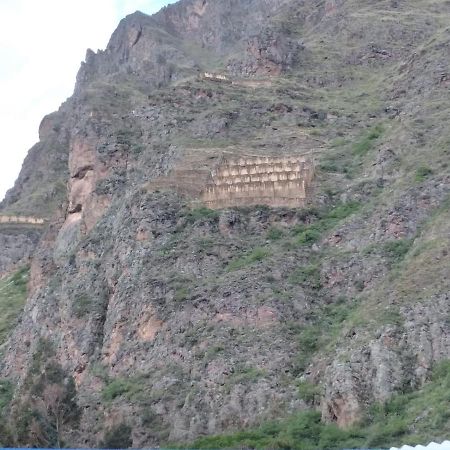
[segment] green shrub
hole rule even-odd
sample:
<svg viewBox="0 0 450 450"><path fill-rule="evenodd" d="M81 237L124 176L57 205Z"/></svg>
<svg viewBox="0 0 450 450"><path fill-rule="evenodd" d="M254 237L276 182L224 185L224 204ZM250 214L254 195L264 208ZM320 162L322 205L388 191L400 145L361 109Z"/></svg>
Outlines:
<svg viewBox="0 0 450 450"><path fill-rule="evenodd" d="M342 220L348 217L358 211L361 205L358 201L350 201L343 203L339 204L331 209L325 216L325 219L331 219Z"/></svg>
<svg viewBox="0 0 450 450"><path fill-rule="evenodd" d="M214 248L215 243L214 239L208 238L202 238L197 240L197 245L200 251L206 251L211 249Z"/></svg>
<svg viewBox="0 0 450 450"><path fill-rule="evenodd" d="M190 291L189 290L187 287L181 287L177 289L176 290L174 294L174 301L179 302L186 300L189 296Z"/></svg>
<svg viewBox="0 0 450 450"><path fill-rule="evenodd" d="M276 227L272 227L268 230L267 237L268 239L274 241L281 239L283 236L283 231L280 229Z"/></svg>
<svg viewBox="0 0 450 450"><path fill-rule="evenodd" d="M331 208L316 211L311 211L311 215L316 217L316 220L310 224L298 224L292 229L292 233L296 236L297 243L302 246L310 245L320 240L323 233L331 229L335 226L342 220L348 217L358 211L361 205L359 202L353 201L339 204Z"/></svg>
<svg viewBox="0 0 450 450"><path fill-rule="evenodd" d="M146 407L148 408L142 411L141 420L142 425L150 429L151 429L152 433L160 431L164 429L164 421L161 415L156 413L150 408Z"/></svg>
<svg viewBox="0 0 450 450"><path fill-rule="evenodd" d="M228 267L228 271L238 270L249 265L259 262L263 260L271 254L267 248L258 247L253 250L249 253L240 258L237 259L229 263Z"/></svg>
<svg viewBox="0 0 450 450"><path fill-rule="evenodd" d="M101 394L104 401L106 402L110 402L116 398L125 395L129 398L143 390L143 387L139 380L129 379L125 379L117 378L110 381L103 389Z"/></svg>
<svg viewBox="0 0 450 450"><path fill-rule="evenodd" d="M377 125L369 131L369 133L359 141L354 144L352 150L354 155L363 156L367 154L373 147L376 140L380 138L384 131L383 125Z"/></svg>
<svg viewBox="0 0 450 450"><path fill-rule="evenodd" d="M294 272L290 275L289 280L292 284L298 284L302 285L307 286L313 289L321 289L321 283L320 266L317 264L309 264L309 265L297 268Z"/></svg>
<svg viewBox="0 0 450 450"><path fill-rule="evenodd" d="M433 170L430 167L426 166L422 166L418 167L415 173L415 179L417 182L421 182L425 180L429 175L433 174Z"/></svg>
<svg viewBox="0 0 450 450"><path fill-rule="evenodd" d="M319 166L319 169L324 172L337 173L341 172L341 167L334 161L328 160L330 161L326 161L322 162Z"/></svg>
<svg viewBox="0 0 450 450"><path fill-rule="evenodd" d="M15 444L12 432L11 431L8 426L4 423L0 422L0 447L3 448L13 448Z"/></svg>
<svg viewBox="0 0 450 450"><path fill-rule="evenodd" d="M137 144L132 146L131 151L136 155L138 155L145 151L145 146L140 144Z"/></svg>
<svg viewBox="0 0 450 450"><path fill-rule="evenodd" d="M109 377L107 368L102 364L100 363L94 363L91 367L91 372L94 376L99 378L106 383L109 383Z"/></svg>
<svg viewBox="0 0 450 450"><path fill-rule="evenodd" d="M221 345L216 345L211 347L209 347L204 356L205 360L210 360L220 353L224 352L225 348Z"/></svg>
<svg viewBox="0 0 450 450"><path fill-rule="evenodd" d="M10 403L13 397L14 389L12 383L8 380L0 380L0 418L3 411Z"/></svg>
<svg viewBox="0 0 450 450"><path fill-rule="evenodd" d="M410 249L412 245L413 241L410 239L402 239L400 240L389 241L383 244L383 253L395 262L399 262L403 259Z"/></svg>
<svg viewBox="0 0 450 450"><path fill-rule="evenodd" d="M44 367L48 360L50 360L55 354L55 350L52 342L48 339L41 337L39 340L32 358L32 362L29 371L30 375L36 375L42 373Z"/></svg>
<svg viewBox="0 0 450 450"><path fill-rule="evenodd" d="M76 298L72 305L72 311L77 318L81 318L87 315L91 312L92 306L92 302L91 298L87 295L80 295L82 296Z"/></svg>
<svg viewBox="0 0 450 450"><path fill-rule="evenodd" d="M218 211L214 210L204 207L200 207L198 208L192 209L188 214L187 216L188 220L192 223L202 220L211 220L211 221L216 219L220 216L219 215Z"/></svg>
<svg viewBox="0 0 450 450"><path fill-rule="evenodd" d="M100 448L115 449L126 449L132 447L132 441L131 434L132 430L130 426L123 423L115 427L114 427L106 432L103 440L100 444Z"/></svg>
<svg viewBox="0 0 450 450"><path fill-rule="evenodd" d="M320 396L321 392L320 387L308 381L301 381L298 385L298 391L299 397L307 403L314 404L315 400Z"/></svg>
<svg viewBox="0 0 450 450"><path fill-rule="evenodd" d="M347 319L351 311L355 304L351 302L344 298L339 299L335 304L326 305L322 310L323 320L332 325L339 325Z"/></svg>
<svg viewBox="0 0 450 450"><path fill-rule="evenodd" d="M318 349L321 337L323 332L319 327L312 325L304 327L298 337L298 339L300 350L308 355L310 355Z"/></svg>
<svg viewBox="0 0 450 450"><path fill-rule="evenodd" d="M254 367L237 367L230 377L230 381L234 384L243 383L256 380L260 378L265 376L266 372L264 370Z"/></svg>
<svg viewBox="0 0 450 450"><path fill-rule="evenodd" d="M118 144L125 145L130 145L131 143L132 138L134 134L133 131L127 129L123 129L118 131L116 136L117 142Z"/></svg>
<svg viewBox="0 0 450 450"><path fill-rule="evenodd" d="M304 231L298 235L297 242L300 245L310 245L320 240L321 236L321 232L319 230L312 228L311 228Z"/></svg>
<svg viewBox="0 0 450 450"><path fill-rule="evenodd" d="M397 417L389 417L389 420L387 420L375 425L371 431L370 429L369 435L367 439L367 446L374 448L381 447L388 442L395 442L399 437L408 433L408 428L405 419Z"/></svg>
<svg viewBox="0 0 450 450"><path fill-rule="evenodd" d="M450 383L450 360L445 360L435 365L433 369L432 376L432 380L435 381L445 381L445 383Z"/></svg>
<svg viewBox="0 0 450 450"><path fill-rule="evenodd" d="M365 284L364 280L358 279L359 280L355 280L353 284L355 288L358 292L362 292L365 288Z"/></svg>
<svg viewBox="0 0 450 450"><path fill-rule="evenodd" d="M379 315L378 319L380 324L389 324L393 325L402 326L404 322L404 318L400 312L397 307L391 306L391 307L383 309Z"/></svg>
<svg viewBox="0 0 450 450"><path fill-rule="evenodd" d="M341 147L347 144L348 142L349 141L341 137L340 137L332 140L330 144L331 146L331 148L336 148Z"/></svg>

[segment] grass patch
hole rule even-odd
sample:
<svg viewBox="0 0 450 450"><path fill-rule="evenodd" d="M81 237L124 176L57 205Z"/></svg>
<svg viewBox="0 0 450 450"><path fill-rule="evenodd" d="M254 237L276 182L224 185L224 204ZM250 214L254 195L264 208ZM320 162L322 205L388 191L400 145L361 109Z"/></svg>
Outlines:
<svg viewBox="0 0 450 450"><path fill-rule="evenodd" d="M91 298L87 295L83 295L79 297L74 302L72 306L72 311L77 318L81 318L87 315L91 312L93 303Z"/></svg>
<svg viewBox="0 0 450 450"><path fill-rule="evenodd" d="M13 397L14 390L13 385L9 380L0 380L0 417L1 417L5 409L10 403Z"/></svg>
<svg viewBox="0 0 450 450"><path fill-rule="evenodd" d="M249 382L253 382L260 378L264 377L267 373L263 370L255 367L239 367L229 376L228 382L232 384L244 384Z"/></svg>
<svg viewBox="0 0 450 450"><path fill-rule="evenodd" d="M181 302L188 299L189 297L190 292L188 288L184 287L177 288L174 294L174 301L179 302Z"/></svg>
<svg viewBox="0 0 450 450"><path fill-rule="evenodd" d="M216 243L214 239L208 238L200 238L202 239L198 239L196 243L198 247L199 250L205 252L209 251L214 248L214 247Z"/></svg>
<svg viewBox="0 0 450 450"><path fill-rule="evenodd" d="M242 431L232 434L221 436L215 436L198 439L192 443L191 448L267 448L301 449L336 448L343 442L347 442L345 446L349 448L354 447L352 439L352 432L340 430L335 426L331 425L326 426L321 423L321 413L314 411L307 411L299 414L289 419L277 422L272 422L266 423L257 428Z"/></svg>
<svg viewBox="0 0 450 450"><path fill-rule="evenodd" d="M350 202L339 204L330 209L326 209L315 211L316 220L310 224L300 224L293 228L293 233L296 237L297 244L301 246L309 246L319 241L324 233L334 227L342 220L357 212L361 206L359 202L351 201Z"/></svg>
<svg viewBox="0 0 450 450"><path fill-rule="evenodd" d="M382 249L384 254L396 263L398 263L403 260L406 255L410 249L413 243L413 239L403 239L399 240L389 241L384 243Z"/></svg>
<svg viewBox="0 0 450 450"><path fill-rule="evenodd" d="M219 212L205 207L201 207L193 209L188 213L187 218L190 223L193 223L202 220L216 220L219 216Z"/></svg>
<svg viewBox="0 0 450 450"><path fill-rule="evenodd" d="M346 178L352 179L361 168L361 158L367 155L384 133L384 128L380 123L363 133L352 143L341 139L331 144L330 151L323 155L318 164L319 169L323 172L345 174Z"/></svg>
<svg viewBox="0 0 450 450"><path fill-rule="evenodd" d="M110 402L119 397L124 396L129 399L133 398L137 394L141 393L144 387L141 381L136 379L130 379L115 378L117 379L110 380L108 384L104 387L101 394L102 398L105 402Z"/></svg>
<svg viewBox="0 0 450 450"><path fill-rule="evenodd" d="M281 239L282 238L284 233L283 232L282 230L276 227L272 227L268 230L267 234L267 238L272 241L276 241Z"/></svg>
<svg viewBox="0 0 450 450"><path fill-rule="evenodd" d="M312 244L320 240L322 233L321 231L313 226L310 226L312 227L306 229L299 234L297 238L297 244L298 244L302 246L307 246Z"/></svg>
<svg viewBox="0 0 450 450"><path fill-rule="evenodd" d="M383 125L377 125L370 130L369 133L353 145L352 149L352 153L357 156L364 156L374 147L375 141L379 139L382 135L384 131Z"/></svg>
<svg viewBox="0 0 450 450"><path fill-rule="evenodd" d="M308 381L301 381L298 385L298 391L299 397L307 403L314 404L316 399L320 397L321 391L320 387Z"/></svg>
<svg viewBox="0 0 450 450"><path fill-rule="evenodd" d="M416 182L420 182L424 181L427 177L433 174L433 170L430 167L426 166L422 166L418 167L415 173L415 178Z"/></svg>
<svg viewBox="0 0 450 450"><path fill-rule="evenodd" d="M1 313L0 320L0 345L4 343L12 329L13 329L22 310L25 304L27 296L27 285L29 277L29 267L24 267L11 276L0 281L0 309Z"/></svg>
<svg viewBox="0 0 450 450"><path fill-rule="evenodd" d="M298 344L299 352L296 357L293 366L293 375L297 376L302 374L308 366L312 357L319 349L323 350L342 332L342 325L347 319L356 307L356 302L342 297L335 303L324 306L309 315L308 323L304 325L290 324L291 331Z"/></svg>
<svg viewBox="0 0 450 450"><path fill-rule="evenodd" d="M319 164L319 169L324 172L334 173L338 173L342 172L342 168L341 167L337 162L337 161L330 159L329 159Z"/></svg>
<svg viewBox="0 0 450 450"><path fill-rule="evenodd" d="M390 263L398 264L402 261L411 248L414 242L414 239L399 239L397 240L390 240L386 242L382 243L372 244L365 248L362 252L363 255L375 254L378 253L390 260ZM418 256L415 252L413 256Z"/></svg>
<svg viewBox="0 0 450 450"><path fill-rule="evenodd" d="M320 266L317 264L309 264L309 265L297 268L290 276L289 279L290 283L294 284L298 284L309 287L313 289L320 289L321 285Z"/></svg>
<svg viewBox="0 0 450 450"><path fill-rule="evenodd" d="M259 262L270 256L270 252L267 248L259 247L253 250L249 253L229 263L227 270L230 271L238 270L242 268L246 267L257 262Z"/></svg>

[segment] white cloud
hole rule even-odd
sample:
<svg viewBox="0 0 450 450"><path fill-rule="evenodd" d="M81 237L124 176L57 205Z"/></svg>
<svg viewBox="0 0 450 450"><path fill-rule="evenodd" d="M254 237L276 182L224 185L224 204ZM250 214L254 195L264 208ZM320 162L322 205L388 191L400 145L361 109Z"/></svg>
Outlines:
<svg viewBox="0 0 450 450"><path fill-rule="evenodd" d="M62 102L72 93L76 74L88 48L95 50L105 47L111 34L122 17L137 10L152 14L172 0L0 0L0 200L13 184L19 172L23 160L28 150L38 139L37 133L39 124L43 116L57 109Z"/></svg>

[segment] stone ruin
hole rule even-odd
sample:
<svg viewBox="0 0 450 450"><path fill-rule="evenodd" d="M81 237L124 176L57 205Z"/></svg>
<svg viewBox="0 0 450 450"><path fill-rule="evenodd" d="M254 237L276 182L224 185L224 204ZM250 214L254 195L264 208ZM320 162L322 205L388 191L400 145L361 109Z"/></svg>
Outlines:
<svg viewBox="0 0 450 450"><path fill-rule="evenodd" d="M45 220L41 218L32 217L16 216L0 215L0 224L22 224L43 225L45 222Z"/></svg>
<svg viewBox="0 0 450 450"><path fill-rule="evenodd" d="M200 78L204 80L209 80L219 82L231 83L232 81L227 75L215 73L208 72L204 72L201 76Z"/></svg>
<svg viewBox="0 0 450 450"><path fill-rule="evenodd" d="M303 207L312 201L314 172L313 149L309 154L276 156L260 155L246 155L240 152L228 152L218 149L203 150L193 149L186 150L183 156L174 164L169 172L146 183L146 189L151 192L160 191L174 191L187 198L195 205L202 204L208 208L215 209L244 206L261 205L276 207L290 207L294 208Z"/></svg>
<svg viewBox="0 0 450 450"><path fill-rule="evenodd" d="M217 73L205 72L200 75L199 79L205 81L211 81L239 86L246 87L254 88L263 87L269 87L272 85L272 81L269 79L231 79L228 75Z"/></svg>
<svg viewBox="0 0 450 450"><path fill-rule="evenodd" d="M312 158L305 156L286 156L282 157L260 156L224 156L216 168L212 170L211 175L206 187L201 194L201 200L208 208L216 209L239 206L264 205L275 207L303 207L310 200L312 193L312 182L314 175L314 166Z"/></svg>

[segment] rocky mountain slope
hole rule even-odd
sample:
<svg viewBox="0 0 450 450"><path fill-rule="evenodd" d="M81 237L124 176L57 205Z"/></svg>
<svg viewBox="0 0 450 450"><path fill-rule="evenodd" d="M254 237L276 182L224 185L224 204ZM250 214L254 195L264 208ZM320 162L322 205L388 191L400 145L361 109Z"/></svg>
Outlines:
<svg viewBox="0 0 450 450"><path fill-rule="evenodd" d="M0 410L6 419L0 429L2 445L142 447L172 444L206 447L339 448L364 445L381 446L449 437L448 387L450 204L449 171L450 135L448 129L450 70L448 60L450 3L442 0L311 0L183 0L150 17L138 12L122 20L104 52L88 52L71 98L41 123L40 142L31 149L16 184L0 205L0 214L31 215L50 220L44 228L0 226L0 307L9 313L1 324ZM260 206L213 211L196 202L190 185L206 167L226 153L265 155L313 154L317 172L313 197L308 208L291 209ZM209 82L198 75L205 71L226 74L234 83Z"/></svg>

